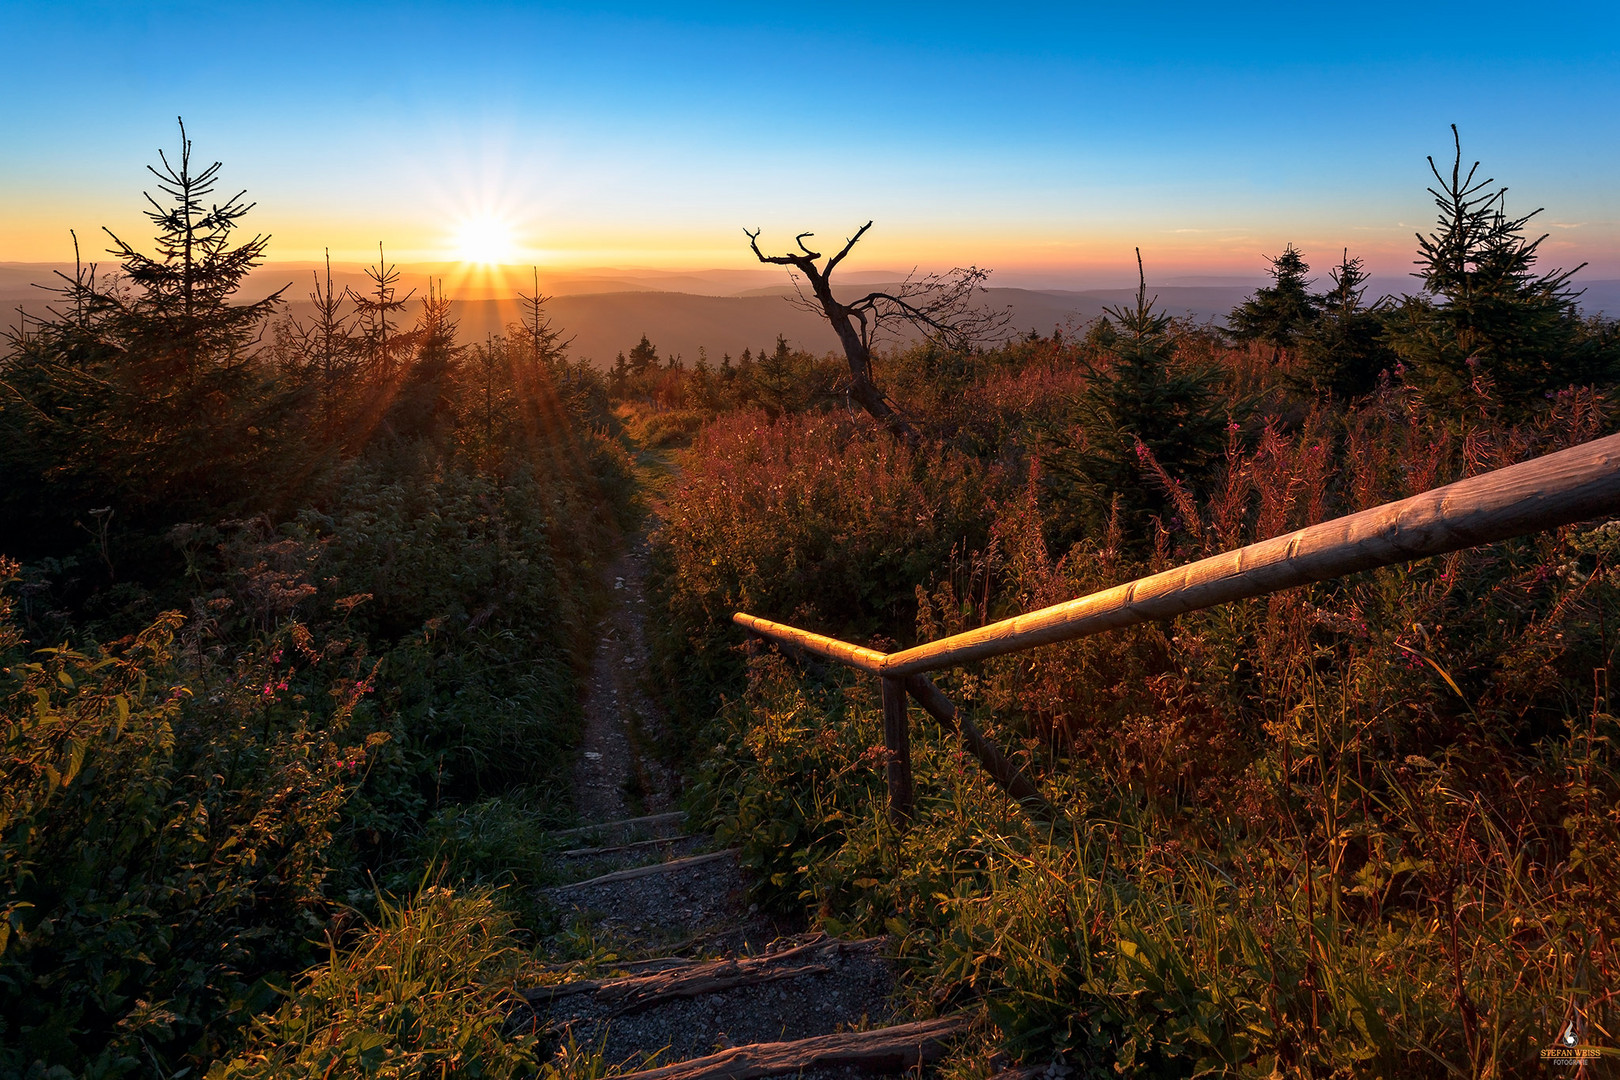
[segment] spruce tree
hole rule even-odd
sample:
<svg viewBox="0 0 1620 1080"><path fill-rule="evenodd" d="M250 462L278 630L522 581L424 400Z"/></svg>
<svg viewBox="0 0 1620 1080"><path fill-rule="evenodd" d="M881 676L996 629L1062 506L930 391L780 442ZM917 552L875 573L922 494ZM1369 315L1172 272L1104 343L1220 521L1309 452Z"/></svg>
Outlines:
<svg viewBox="0 0 1620 1080"><path fill-rule="evenodd" d="M1300 253L1289 243L1282 254L1268 260L1274 285L1257 290L1251 298L1231 312L1228 321L1229 331L1238 341L1257 341L1272 345L1272 364L1279 362L1283 350L1294 348L1302 335L1312 326L1318 315L1317 300L1309 293L1308 266Z"/></svg>
<svg viewBox="0 0 1620 1080"><path fill-rule="evenodd" d="M447 295L430 281L428 295L422 299L418 322L411 335L416 347L415 355L403 380L390 417L394 433L405 438L432 438L440 435L451 420L457 380L464 348L456 343L458 324L450 317L451 303Z"/></svg>
<svg viewBox="0 0 1620 1080"><path fill-rule="evenodd" d="M629 369L632 376L639 379L660 366L660 360L655 347L644 332L637 345L633 347L628 356Z"/></svg>
<svg viewBox="0 0 1620 1080"><path fill-rule="evenodd" d="M142 367L144 376L175 386L195 383L209 368L228 368L242 363L259 337L264 321L279 306L283 290L243 306L231 303L250 271L262 261L270 237L261 235L233 247L233 232L255 204L243 202L244 190L219 203L210 202L219 181L220 161L194 173L191 163L192 146L181 119L178 165L159 150L160 168L148 165L165 202L146 192L148 219L156 226L155 255L144 254L106 228L113 245L109 252L117 257L134 293L111 309L108 330L123 339L129 362Z"/></svg>
<svg viewBox="0 0 1620 1080"><path fill-rule="evenodd" d="M1360 258L1350 258L1346 249L1338 266L1329 271L1334 288L1314 298L1320 315L1299 340L1300 370L1292 381L1302 389L1343 401L1366 395L1376 389L1381 377L1394 369L1396 358L1385 340L1382 318L1387 305L1382 301L1369 305L1364 302L1367 276Z"/></svg>
<svg viewBox="0 0 1620 1080"><path fill-rule="evenodd" d="M351 289L345 290L355 309L365 349L368 377L373 381L375 391L392 383L398 373L399 356L405 343L396 332L396 322L415 290L410 290L403 296L398 295L399 272L395 266L386 262L382 243L379 241L379 260L375 267L367 267L365 272L372 283L371 289L364 293Z"/></svg>
<svg viewBox="0 0 1620 1080"><path fill-rule="evenodd" d="M767 354L762 351L754 371L753 382L760 404L773 419L794 409L798 398L794 355L784 336L778 334L775 349Z"/></svg>
<svg viewBox="0 0 1620 1080"><path fill-rule="evenodd" d="M1168 522L1173 511L1163 485L1151 472L1138 448L1144 448L1172 478L1197 489L1223 448L1227 406L1219 392L1220 374L1209 366L1184 364L1179 357L1171 317L1156 311L1146 292L1144 273L1134 307L1106 309L1116 334L1110 358L1101 366L1088 363L1090 379L1079 400L1080 428L1060 438L1045 459L1055 541L1061 544L1102 528L1117 501L1123 524L1138 537L1147 537L1154 515Z"/></svg>
<svg viewBox="0 0 1620 1080"><path fill-rule="evenodd" d="M353 327L355 312L343 310L350 294L335 290L331 274L329 248L325 254L324 283L319 271L312 271L314 289L308 294L314 313L309 324L295 318L289 319L298 357L307 376L315 381L318 397L318 412L322 428L331 433L338 427L339 414L350 397L360 349Z"/></svg>
<svg viewBox="0 0 1620 1080"><path fill-rule="evenodd" d="M554 326L545 306L553 299L541 293L538 281L538 268L533 267L534 285L532 294L519 293L522 313L517 342L531 365L530 377L538 383L541 369L555 369L565 361L566 351L573 341L573 337L564 337L562 331Z"/></svg>
<svg viewBox="0 0 1620 1080"><path fill-rule="evenodd" d="M110 286L82 269L58 291L63 305L34 333L14 339L6 380L27 440L49 466L51 494L13 523L27 533L51 529L46 520L68 519L107 506L126 527L185 518L196 520L268 505L279 497L278 482L300 471L299 453L286 442L293 428L293 397L276 384L273 366L260 362L259 340L267 319L281 303L281 291L247 304L233 303L249 272L261 261L269 238L261 235L236 245L234 232L252 207L240 192L221 202L212 202L222 164L193 169L192 146L181 122L181 146L176 160L159 151L160 167L150 167L160 194L147 193L147 216L156 228L153 254L142 252L108 230L124 279Z"/></svg>
<svg viewBox="0 0 1620 1080"><path fill-rule="evenodd" d="M1510 414L1523 412L1546 394L1562 387L1612 378L1615 352L1584 332L1570 280L1585 264L1568 271L1537 272L1538 250L1546 235L1531 239L1525 229L1541 209L1515 218L1506 208L1507 187L1496 187L1493 179L1477 179L1479 162L1463 173L1460 138L1453 124L1455 158L1448 177L1428 158L1437 186L1429 189L1439 211L1435 232L1417 235L1422 295L1406 298L1390 319L1390 343L1409 371L1407 378L1425 392L1435 404L1463 407L1479 389L1489 387Z"/></svg>
<svg viewBox="0 0 1620 1080"><path fill-rule="evenodd" d="M612 397L621 398L628 396L630 371L627 359L621 350L617 355L609 373L609 392Z"/></svg>

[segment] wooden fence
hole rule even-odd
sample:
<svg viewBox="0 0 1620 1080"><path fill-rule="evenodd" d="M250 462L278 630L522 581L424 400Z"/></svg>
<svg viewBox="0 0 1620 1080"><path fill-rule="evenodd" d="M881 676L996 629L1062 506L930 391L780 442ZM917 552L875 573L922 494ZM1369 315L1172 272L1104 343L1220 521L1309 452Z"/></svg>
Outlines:
<svg viewBox="0 0 1620 1080"><path fill-rule="evenodd" d="M908 697L941 724L959 733L965 745L1004 789L1033 812L1049 816L1052 810L1029 780L923 674L972 661L1174 616L1293 587L1540 532L1604 515L1620 514L1620 435L1614 435L1329 521L1069 601L894 653L884 653L738 611L733 620L754 634L795 651L822 657L878 676L881 680L890 814L897 824L910 819L913 802L908 726Z"/></svg>

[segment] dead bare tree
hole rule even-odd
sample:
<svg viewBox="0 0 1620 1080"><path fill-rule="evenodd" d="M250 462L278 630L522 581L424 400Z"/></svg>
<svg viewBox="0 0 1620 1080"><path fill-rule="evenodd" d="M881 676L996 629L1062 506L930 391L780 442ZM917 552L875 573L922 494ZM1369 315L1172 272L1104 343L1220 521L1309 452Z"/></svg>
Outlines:
<svg viewBox="0 0 1620 1080"><path fill-rule="evenodd" d="M832 256L818 267L823 255L805 245L812 233L802 233L794 238L800 251L768 256L759 247L760 230L745 230L753 252L761 263L791 267L809 281L810 296L798 284L798 305L828 319L844 350L850 369L849 395L869 413L896 432L910 438L915 433L894 402L877 385L873 377L873 348L888 337L898 337L905 327L935 339L947 348L962 349L1000 336L1010 322L1010 311L985 309L974 305L975 294L984 292L989 270L973 267L954 269L946 274L911 275L893 291L874 291L846 303L835 299L830 286L831 274L873 224L869 220Z"/></svg>

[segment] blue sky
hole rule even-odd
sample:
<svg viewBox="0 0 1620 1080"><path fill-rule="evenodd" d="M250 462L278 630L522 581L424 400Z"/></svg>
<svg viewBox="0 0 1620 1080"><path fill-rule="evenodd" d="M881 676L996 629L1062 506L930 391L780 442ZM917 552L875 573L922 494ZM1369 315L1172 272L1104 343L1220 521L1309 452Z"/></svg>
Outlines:
<svg viewBox="0 0 1620 1080"><path fill-rule="evenodd" d="M315 5L0 4L5 109L0 121L0 262L58 259L68 252L67 228L146 235L139 214L144 164L175 143L174 116L184 114L199 156L225 161L225 180L258 201L252 225L274 234L272 258L364 258L380 239L403 259L450 258L466 221L494 222L510 232L513 258L563 266L747 266L740 228L764 225L767 239L807 228L838 236L875 217L865 256L870 265L985 263L1011 279L1079 280L1122 273L1136 244L1167 273L1245 273L1290 239L1321 265L1347 245L1387 273L1405 271L1413 230L1430 222L1425 154L1450 154L1450 122L1462 128L1465 154L1510 188L1510 208L1542 207L1555 262L1591 261L1596 276L1620 276L1620 5L1560 4L1536 22L1518 5L1183 5L777 6L354 5L335 15Z"/></svg>

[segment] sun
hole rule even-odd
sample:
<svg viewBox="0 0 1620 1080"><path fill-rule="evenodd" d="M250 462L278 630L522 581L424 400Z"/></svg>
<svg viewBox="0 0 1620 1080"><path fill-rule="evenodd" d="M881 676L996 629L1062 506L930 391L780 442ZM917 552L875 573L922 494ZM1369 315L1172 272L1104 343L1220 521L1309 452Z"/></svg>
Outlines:
<svg viewBox="0 0 1620 1080"><path fill-rule="evenodd" d="M465 219L457 229L452 240L452 247L456 258L463 262L484 265L498 265L512 261L518 252L512 225L501 219L489 215Z"/></svg>

